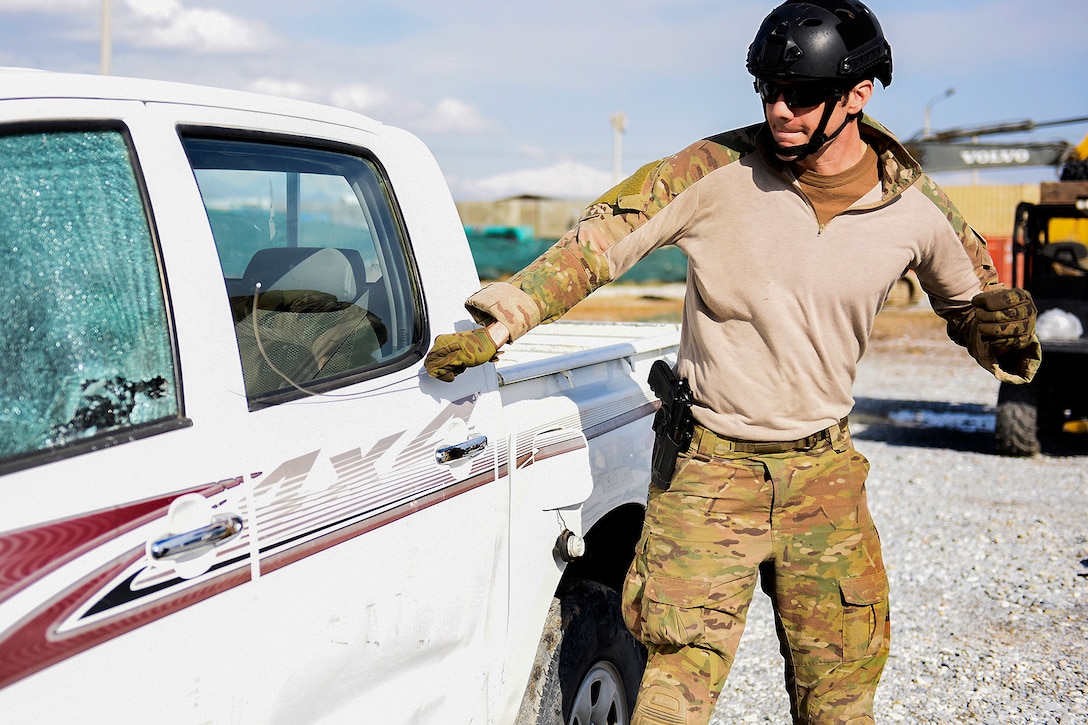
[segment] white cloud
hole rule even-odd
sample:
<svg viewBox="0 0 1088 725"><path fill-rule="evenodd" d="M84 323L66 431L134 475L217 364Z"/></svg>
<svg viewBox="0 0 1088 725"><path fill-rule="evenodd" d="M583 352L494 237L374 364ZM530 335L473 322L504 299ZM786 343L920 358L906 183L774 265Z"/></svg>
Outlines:
<svg viewBox="0 0 1088 725"><path fill-rule="evenodd" d="M419 128L426 131L439 133L448 132L481 133L488 130L492 125L473 104L454 98L442 98L422 121Z"/></svg>
<svg viewBox="0 0 1088 725"><path fill-rule="evenodd" d="M582 199L595 198L614 184L610 173L573 160L565 160L549 167L527 169L495 175L470 182L453 182L455 195L459 198L497 199L523 195L538 196L561 199Z"/></svg>
<svg viewBox="0 0 1088 725"><path fill-rule="evenodd" d="M159 21L166 21L179 14L183 11L181 3L176 0L124 0L125 4L131 8L136 14Z"/></svg>
<svg viewBox="0 0 1088 725"><path fill-rule="evenodd" d="M213 8L187 7L176 0L123 0L132 15L118 18L115 30L115 36L137 47L194 51L192 52L244 53L268 49L278 44L278 39L267 26Z"/></svg>
<svg viewBox="0 0 1088 725"><path fill-rule="evenodd" d="M335 88L329 93L328 102L334 105L363 113L384 122L405 127L415 132L438 133L481 133L494 128L494 124L483 116L477 107L465 101L450 97L442 98L432 106L419 101L397 95L381 87L367 84L354 84Z"/></svg>
<svg viewBox="0 0 1088 725"><path fill-rule="evenodd" d="M110 17L112 36L115 44L150 49L182 50L198 53L245 53L270 49L282 41L264 24L214 8L189 6L177 0L112 0ZM28 12L65 17L78 22L72 37L98 37L101 0L0 0L0 12Z"/></svg>
<svg viewBox="0 0 1088 725"><path fill-rule="evenodd" d="M365 84L353 84L348 86L343 86L333 89L329 95L329 102L340 107L379 117L387 113L394 113L398 107L405 108L405 101L401 99L396 99L388 91L376 86ZM415 102L407 102L407 106L417 112L422 105Z"/></svg>
<svg viewBox="0 0 1088 725"><path fill-rule="evenodd" d="M299 82L272 78L259 78L249 84L248 89L253 92L302 100L315 100L315 95L312 88Z"/></svg>

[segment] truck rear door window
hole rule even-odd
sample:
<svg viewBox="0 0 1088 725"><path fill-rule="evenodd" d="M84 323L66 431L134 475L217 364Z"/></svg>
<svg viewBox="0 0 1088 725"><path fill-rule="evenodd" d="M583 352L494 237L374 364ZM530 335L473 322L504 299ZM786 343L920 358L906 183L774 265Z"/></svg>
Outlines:
<svg viewBox="0 0 1088 725"><path fill-rule="evenodd" d="M361 156L337 151L234 138L209 138L183 134L182 138L202 196L219 255L236 335L251 410L378 375L403 362L423 343L422 307L402 225L376 163Z"/></svg>
<svg viewBox="0 0 1088 725"><path fill-rule="evenodd" d="M10 468L41 453L60 455L148 434L157 422L181 420L174 352L158 256L126 136L119 130L46 130L0 135L0 354L5 362L0 381L0 468Z"/></svg>

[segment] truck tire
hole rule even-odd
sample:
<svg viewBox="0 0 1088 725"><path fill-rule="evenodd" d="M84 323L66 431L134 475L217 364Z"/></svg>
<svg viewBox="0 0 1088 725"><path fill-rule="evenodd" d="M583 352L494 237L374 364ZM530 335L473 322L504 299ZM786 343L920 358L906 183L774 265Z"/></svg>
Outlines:
<svg viewBox="0 0 1088 725"><path fill-rule="evenodd" d="M1037 391L1030 385L1014 385L1003 383L1000 388L995 423L995 440L997 452L1002 455L1017 456L1033 456L1040 452L1038 400Z"/></svg>
<svg viewBox="0 0 1088 725"><path fill-rule="evenodd" d="M540 725L629 725L646 658L645 649L635 640L622 621L619 595L607 586L592 581L580 581L574 583L553 601L528 689L517 723Z"/></svg>

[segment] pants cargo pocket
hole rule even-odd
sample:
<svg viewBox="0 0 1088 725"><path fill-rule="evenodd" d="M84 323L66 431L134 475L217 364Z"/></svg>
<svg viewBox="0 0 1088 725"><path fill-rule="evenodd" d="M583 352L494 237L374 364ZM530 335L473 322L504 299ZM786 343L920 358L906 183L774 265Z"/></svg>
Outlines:
<svg viewBox="0 0 1088 725"><path fill-rule="evenodd" d="M670 646L693 646L715 651L731 662L739 643L757 578L755 573L737 577L729 575L711 580L695 580L667 577L652 573L647 579L643 603L642 640L648 644Z"/></svg>
<svg viewBox="0 0 1088 725"><path fill-rule="evenodd" d="M644 558L647 533L644 531L635 549L635 555L630 565L622 587L621 596L621 610L624 621L628 629L639 641L643 641L642 630L642 617L646 580L646 567Z"/></svg>
<svg viewBox="0 0 1088 725"><path fill-rule="evenodd" d="M885 643L889 609L887 573L882 571L868 576L847 578L839 581L843 602L843 661L850 662L873 657L879 654Z"/></svg>
<svg viewBox="0 0 1088 725"><path fill-rule="evenodd" d="M710 591L709 583L668 577L652 574L646 579L643 601L642 639L645 644L672 646L683 646L699 642L704 638L703 609Z"/></svg>

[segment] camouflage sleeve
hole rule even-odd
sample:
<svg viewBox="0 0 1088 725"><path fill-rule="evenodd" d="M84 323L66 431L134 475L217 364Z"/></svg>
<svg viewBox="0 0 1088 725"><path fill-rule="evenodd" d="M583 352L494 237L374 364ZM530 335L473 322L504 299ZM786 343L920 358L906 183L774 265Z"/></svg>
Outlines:
<svg viewBox="0 0 1088 725"><path fill-rule="evenodd" d="M976 362L1003 382L1022 383L1030 381L1039 367L1042 351L1037 340L1023 349L996 356L976 333L975 307L968 301L954 304L946 300L934 299L933 309L946 320L946 328L949 338L957 344L964 347ZM978 293L1007 286L999 280L985 240L970 226L942 189L928 177L924 175L919 188L945 215L953 230L959 238L973 266L978 282Z"/></svg>
<svg viewBox="0 0 1088 725"><path fill-rule="evenodd" d="M515 340L537 325L554 321L595 290L615 278L606 255L611 247L644 224L685 189L711 171L735 160L754 149L755 126L705 139L668 158L647 164L589 205L577 225L534 261L506 281L489 284L467 300L466 307L477 323L503 322Z"/></svg>

